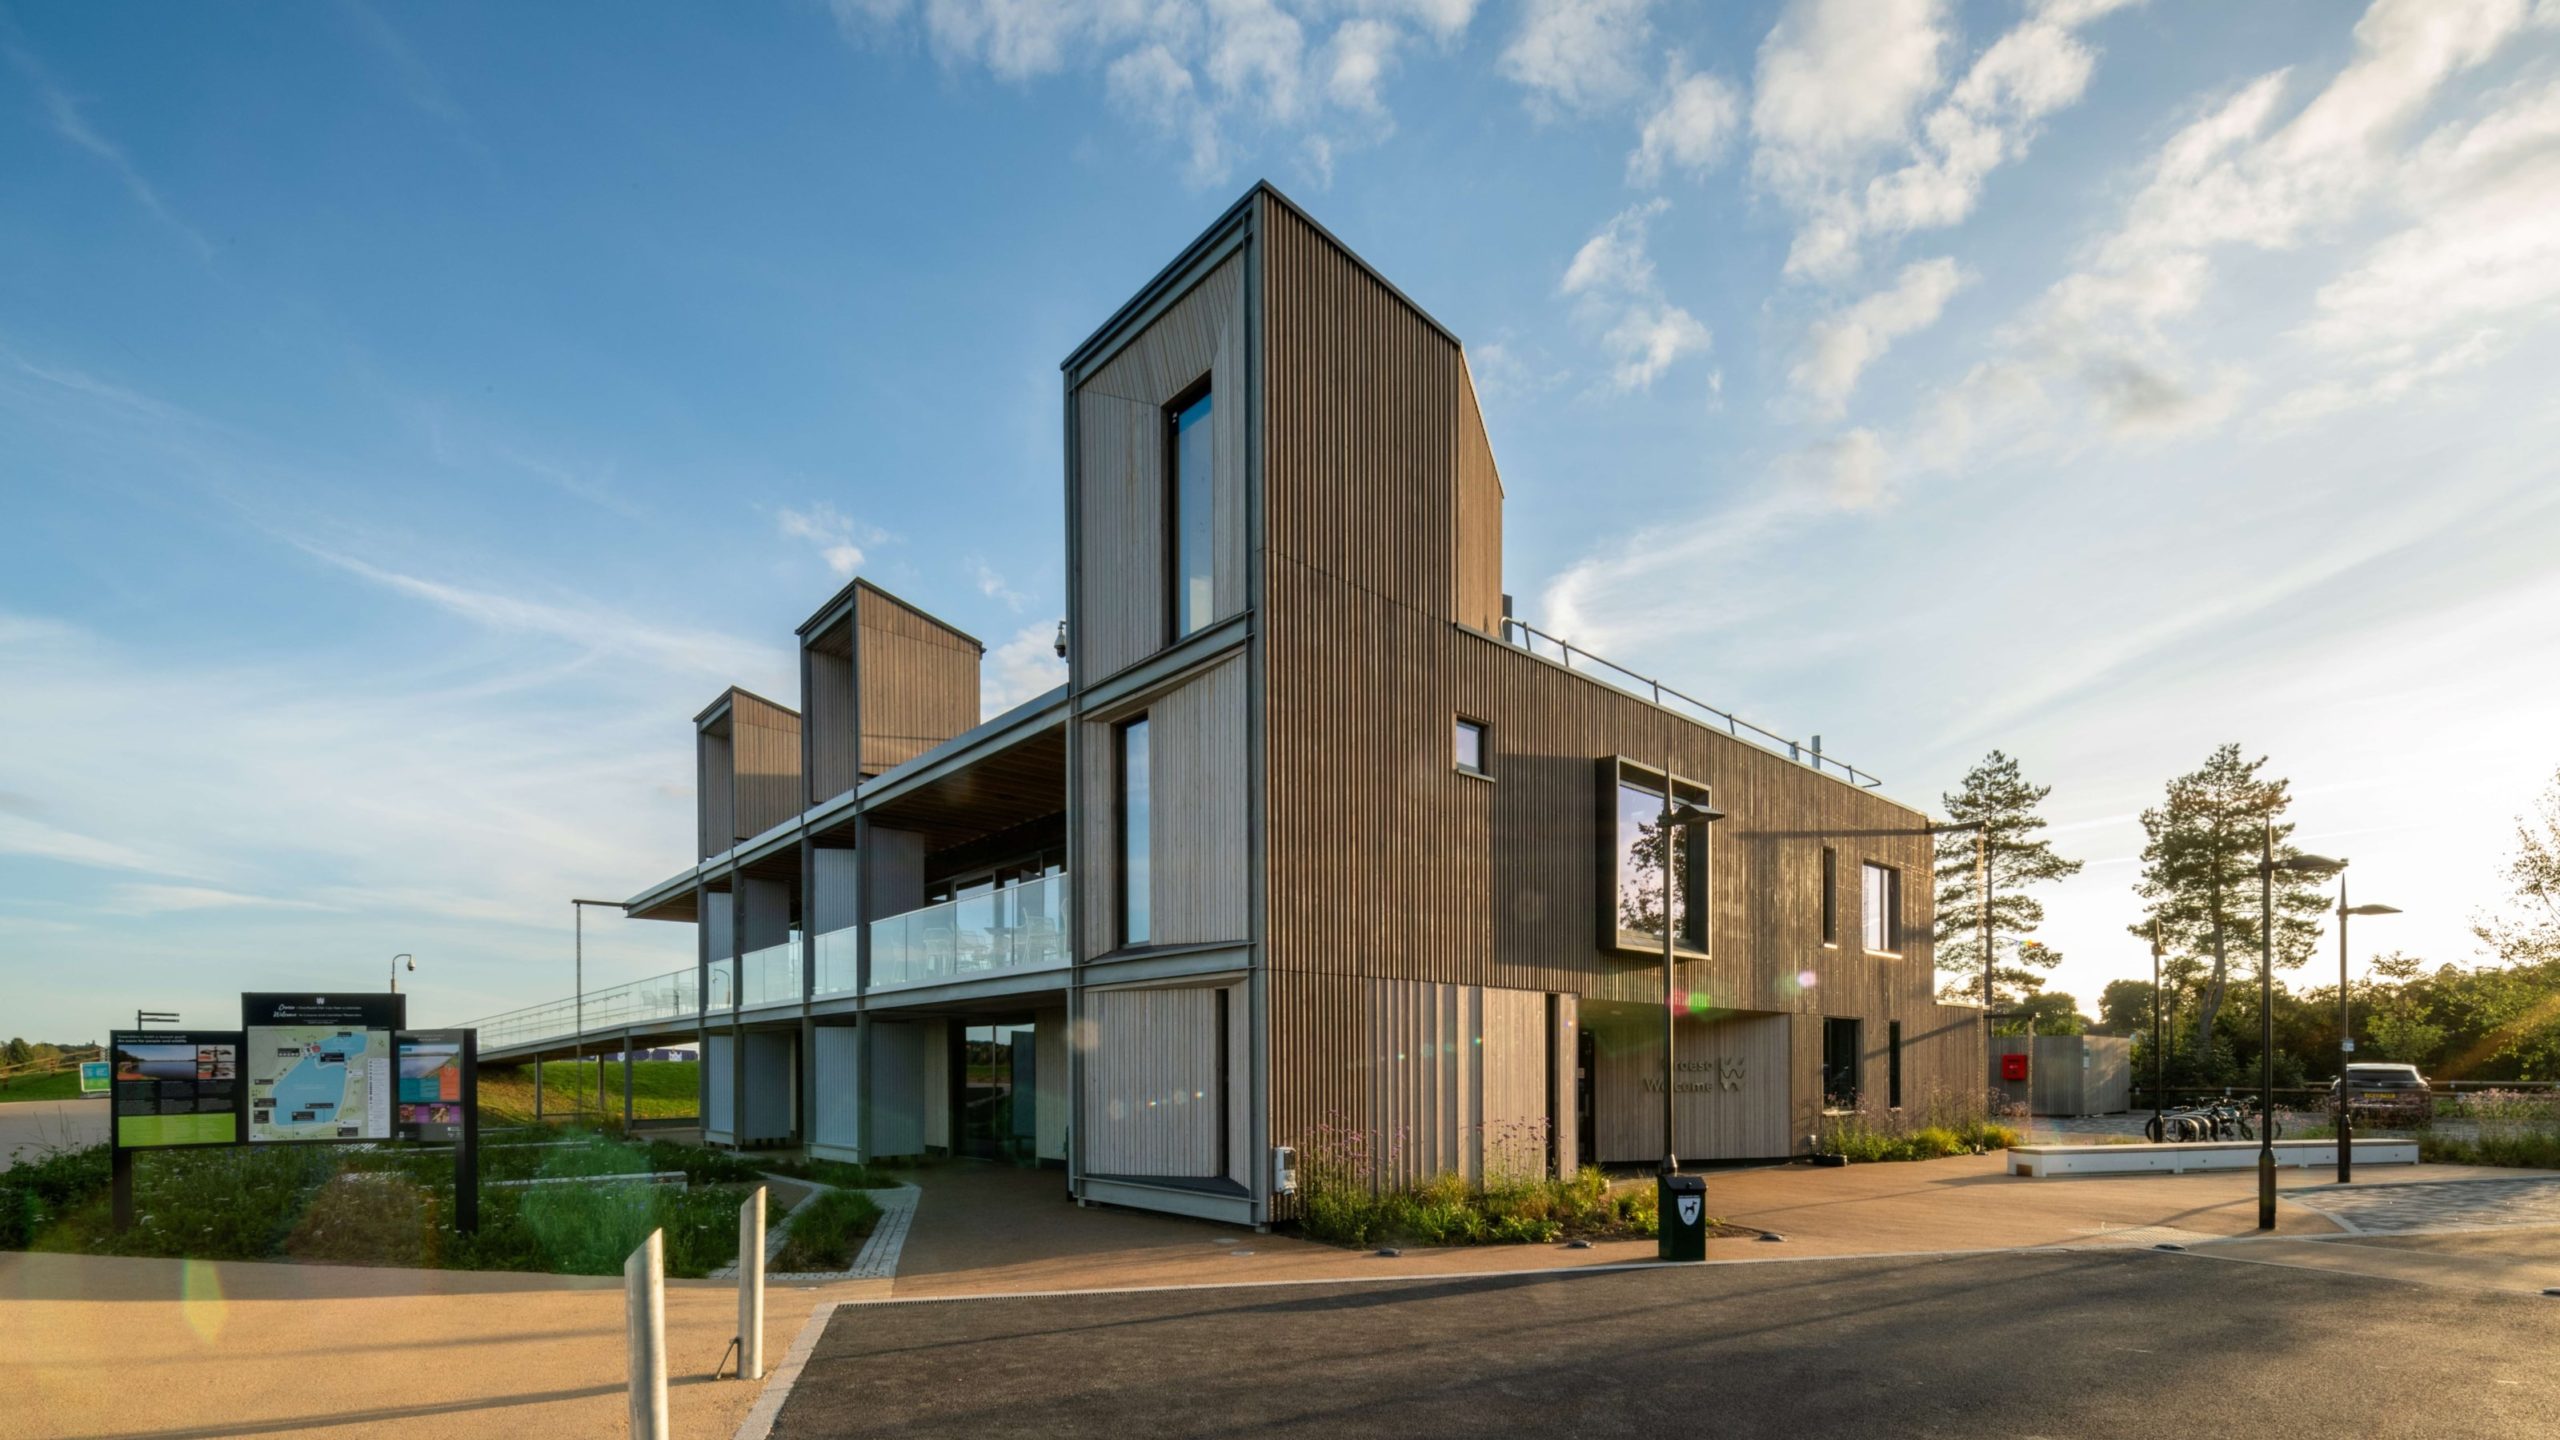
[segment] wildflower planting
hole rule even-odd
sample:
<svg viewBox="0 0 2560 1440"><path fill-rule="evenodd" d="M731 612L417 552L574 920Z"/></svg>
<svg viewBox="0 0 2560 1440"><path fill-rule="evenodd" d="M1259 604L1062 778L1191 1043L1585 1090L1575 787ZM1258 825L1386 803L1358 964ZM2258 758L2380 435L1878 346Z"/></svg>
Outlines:
<svg viewBox="0 0 2560 1440"><path fill-rule="evenodd" d="M1476 1179L1454 1168L1424 1168L1404 1132L1372 1132L1338 1124L1321 1125L1300 1153L1301 1228L1308 1237L1349 1247L1385 1244L1448 1245L1548 1243L1571 1238L1632 1238L1653 1236L1659 1227L1653 1182L1615 1184L1594 1166L1560 1179L1543 1173L1549 1145L1543 1120L1483 1126L1460 1139L1479 1156Z"/></svg>

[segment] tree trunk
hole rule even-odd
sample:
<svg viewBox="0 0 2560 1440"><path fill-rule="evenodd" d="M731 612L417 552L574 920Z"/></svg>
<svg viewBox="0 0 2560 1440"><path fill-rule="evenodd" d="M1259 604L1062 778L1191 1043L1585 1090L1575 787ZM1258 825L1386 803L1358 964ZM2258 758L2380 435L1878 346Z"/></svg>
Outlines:
<svg viewBox="0 0 2560 1440"><path fill-rule="evenodd" d="M2199 1066L2210 1062L2213 1028L2225 996L2228 968L2221 884L2217 875L2211 894L2214 964L2210 979L2200 999L2197 1024L2192 1049Z"/></svg>

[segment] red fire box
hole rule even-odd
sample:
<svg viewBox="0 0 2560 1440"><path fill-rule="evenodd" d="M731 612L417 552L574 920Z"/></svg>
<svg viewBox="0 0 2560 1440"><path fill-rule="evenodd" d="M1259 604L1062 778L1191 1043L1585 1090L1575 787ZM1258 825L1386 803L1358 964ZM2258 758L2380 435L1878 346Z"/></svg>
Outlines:
<svg viewBox="0 0 2560 1440"><path fill-rule="evenodd" d="M2023 1052L2004 1053L2000 1058L2000 1078L2004 1081L2026 1081L2029 1077L2029 1055Z"/></svg>

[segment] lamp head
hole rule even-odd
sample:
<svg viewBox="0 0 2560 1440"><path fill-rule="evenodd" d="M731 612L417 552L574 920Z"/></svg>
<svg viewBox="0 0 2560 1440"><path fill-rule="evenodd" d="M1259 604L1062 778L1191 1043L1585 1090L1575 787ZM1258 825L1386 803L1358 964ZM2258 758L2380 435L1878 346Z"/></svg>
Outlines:
<svg viewBox="0 0 2560 1440"><path fill-rule="evenodd" d="M2346 915L2382 915L2403 913L2398 907L2382 904L2369 903L2350 907L2340 912Z"/></svg>
<svg viewBox="0 0 2560 1440"><path fill-rule="evenodd" d="M1726 813L1708 803L1684 802L1670 814L1670 823L1681 828L1712 824L1726 818Z"/></svg>
<svg viewBox="0 0 2560 1440"><path fill-rule="evenodd" d="M2347 868L2348 861L2305 853L2273 861L2272 869L2294 873L2318 875L2330 875Z"/></svg>

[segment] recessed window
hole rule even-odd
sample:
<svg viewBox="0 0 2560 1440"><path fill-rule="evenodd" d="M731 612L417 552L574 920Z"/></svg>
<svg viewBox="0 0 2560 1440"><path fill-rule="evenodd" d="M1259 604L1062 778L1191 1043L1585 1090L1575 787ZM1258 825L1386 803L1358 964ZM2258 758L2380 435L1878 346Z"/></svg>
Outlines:
<svg viewBox="0 0 2560 1440"><path fill-rule="evenodd" d="M1901 874L1890 867L1870 862L1862 865L1863 944L1868 953L1899 954L1901 889Z"/></svg>
<svg viewBox="0 0 2560 1440"><path fill-rule="evenodd" d="M1179 640L1208 625L1213 617L1213 529L1214 451L1212 443L1213 397L1205 387L1167 410L1170 465L1167 489L1171 639Z"/></svg>
<svg viewBox="0 0 2560 1440"><path fill-rule="evenodd" d="M1148 720L1142 715L1118 726L1115 733L1115 819L1118 858L1119 940L1122 945L1148 944L1151 932L1151 880L1150 847L1151 821Z"/></svg>
<svg viewBox="0 0 2560 1440"><path fill-rule="evenodd" d="M1822 1077L1825 1109L1854 1110L1859 1103L1861 1022L1853 1018L1826 1018L1823 1024Z"/></svg>
<svg viewBox="0 0 2560 1440"><path fill-rule="evenodd" d="M1456 768L1469 774L1489 775L1488 727L1481 722L1460 718L1454 722L1454 752Z"/></svg>
<svg viewBox="0 0 2560 1440"><path fill-rule="evenodd" d="M1643 936L1658 945L1663 932L1666 853L1672 882L1668 901L1678 943L1701 952L1707 948L1706 895L1708 841L1705 827L1672 826L1666 841L1663 831L1664 797L1659 781L1620 775L1616 788L1616 822L1617 928L1623 940ZM1683 787L1682 800L1702 800L1704 795Z"/></svg>
<svg viewBox="0 0 2560 1440"><path fill-rule="evenodd" d="M1838 872L1838 853L1834 847L1824 846L1821 851L1820 898L1821 942L1827 946L1836 946L1839 938Z"/></svg>

